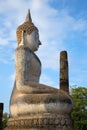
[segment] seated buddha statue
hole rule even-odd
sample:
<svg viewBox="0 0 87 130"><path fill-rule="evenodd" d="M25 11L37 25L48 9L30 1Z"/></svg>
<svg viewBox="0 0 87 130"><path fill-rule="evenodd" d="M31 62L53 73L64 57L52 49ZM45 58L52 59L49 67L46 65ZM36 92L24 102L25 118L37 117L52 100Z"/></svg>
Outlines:
<svg viewBox="0 0 87 130"><path fill-rule="evenodd" d="M72 100L70 96L65 92L56 88L51 87L43 84L40 84L39 81L41 73L41 64L40 60L34 52L37 51L41 43L39 39L39 32L37 28L32 22L30 11L28 11L28 13L26 17L25 22L17 28L17 36L18 46L15 51L15 65L16 71L14 87L12 93L10 101L10 113L11 117L23 116L33 114L52 113L65 113L67 114L71 112L72 110Z"/></svg>

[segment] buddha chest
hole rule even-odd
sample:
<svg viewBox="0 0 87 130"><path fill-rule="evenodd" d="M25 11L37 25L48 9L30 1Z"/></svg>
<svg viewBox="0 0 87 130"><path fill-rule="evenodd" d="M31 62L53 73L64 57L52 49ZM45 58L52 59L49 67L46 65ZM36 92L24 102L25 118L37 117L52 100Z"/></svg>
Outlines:
<svg viewBox="0 0 87 130"><path fill-rule="evenodd" d="M39 82L39 80L41 72L41 63L38 57L31 51L30 50L30 49L25 47L21 47L17 49L16 48L15 55L15 60L16 74L16 79L17 81L20 80L19 82L28 82L30 81L35 82Z"/></svg>

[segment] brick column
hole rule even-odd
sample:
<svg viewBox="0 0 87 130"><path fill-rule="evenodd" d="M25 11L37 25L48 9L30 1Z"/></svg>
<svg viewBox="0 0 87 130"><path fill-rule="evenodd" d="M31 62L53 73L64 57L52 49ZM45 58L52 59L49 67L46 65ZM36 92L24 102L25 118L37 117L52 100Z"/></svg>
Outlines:
<svg viewBox="0 0 87 130"><path fill-rule="evenodd" d="M2 123L3 111L3 105L4 107L3 103L0 103L0 130L2 129Z"/></svg>
<svg viewBox="0 0 87 130"><path fill-rule="evenodd" d="M60 89L66 91L68 94L69 92L69 84L68 71L68 63L67 52L65 51L61 51L60 54Z"/></svg>

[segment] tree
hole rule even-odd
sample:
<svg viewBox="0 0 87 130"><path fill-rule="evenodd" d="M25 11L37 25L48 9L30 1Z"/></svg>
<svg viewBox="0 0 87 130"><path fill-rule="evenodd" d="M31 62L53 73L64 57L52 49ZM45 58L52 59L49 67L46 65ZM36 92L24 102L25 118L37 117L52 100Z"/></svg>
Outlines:
<svg viewBox="0 0 87 130"><path fill-rule="evenodd" d="M77 87L79 88L73 88L72 91L72 96L74 103L74 108L72 114L72 118L74 125L74 129L77 130L87 130L87 88L81 87Z"/></svg>
<svg viewBox="0 0 87 130"><path fill-rule="evenodd" d="M7 121L9 117L9 114L8 113L4 113L3 116L2 123L2 127L5 128L6 126Z"/></svg>

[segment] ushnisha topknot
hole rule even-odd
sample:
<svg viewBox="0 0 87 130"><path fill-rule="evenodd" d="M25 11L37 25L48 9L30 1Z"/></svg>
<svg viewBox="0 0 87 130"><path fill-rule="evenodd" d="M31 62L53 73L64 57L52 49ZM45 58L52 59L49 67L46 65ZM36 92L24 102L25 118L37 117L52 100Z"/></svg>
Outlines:
<svg viewBox="0 0 87 130"><path fill-rule="evenodd" d="M37 30L38 31L37 27L32 23L31 14L30 15L30 10L28 10L28 14L27 15L24 23L18 27L16 32L18 44L18 46L21 42L22 36L22 31L24 31L28 33L30 35L33 31Z"/></svg>

